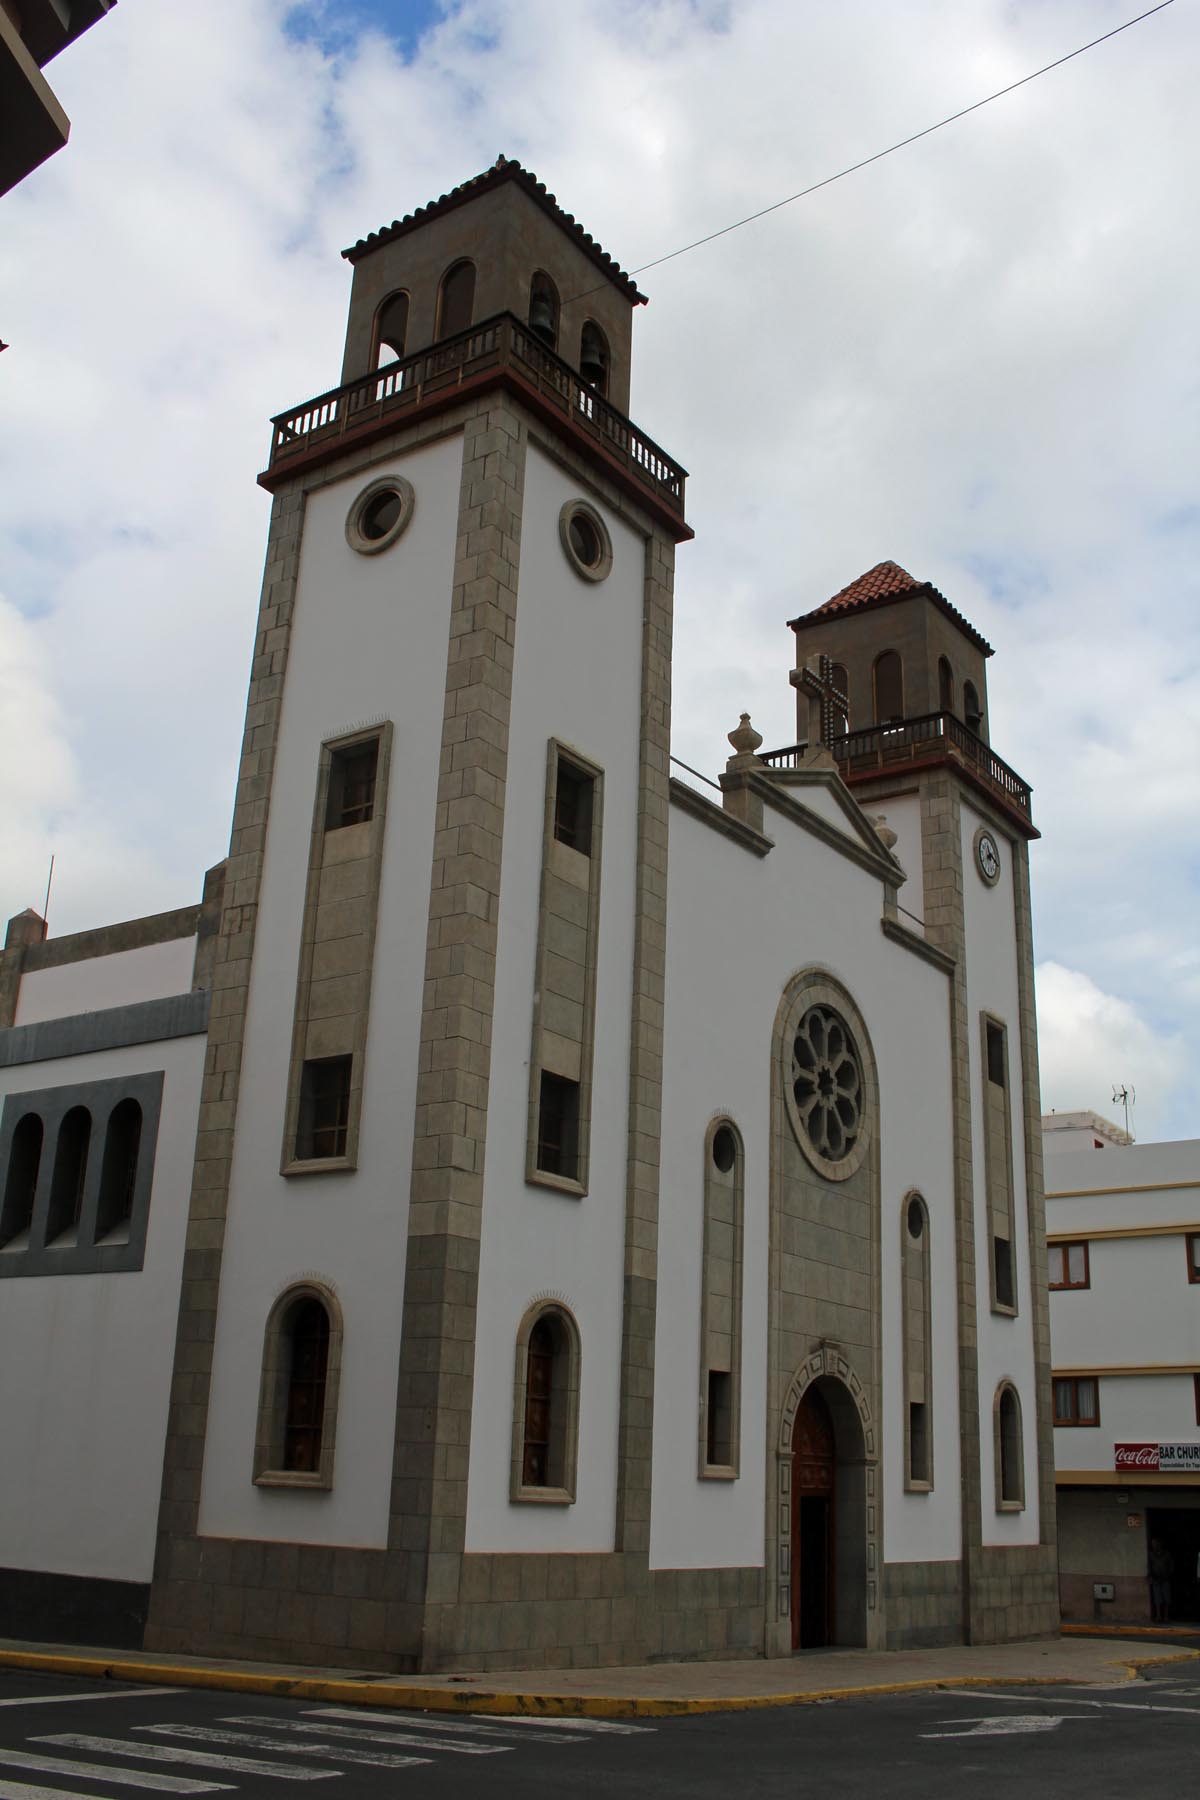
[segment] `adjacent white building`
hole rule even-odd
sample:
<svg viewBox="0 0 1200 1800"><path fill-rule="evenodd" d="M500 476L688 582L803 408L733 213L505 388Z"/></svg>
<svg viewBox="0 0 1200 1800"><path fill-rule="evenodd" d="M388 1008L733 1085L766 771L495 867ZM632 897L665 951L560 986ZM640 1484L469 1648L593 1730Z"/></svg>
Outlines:
<svg viewBox="0 0 1200 1800"><path fill-rule="evenodd" d="M1172 1616L1191 1620L1200 1613L1200 1140L1134 1144L1126 1133L1093 1114L1049 1114L1045 1124L1048 1265L1054 1373L1055 1454L1062 1610L1066 1620L1149 1620L1148 1554L1155 1537L1173 1558Z"/></svg>

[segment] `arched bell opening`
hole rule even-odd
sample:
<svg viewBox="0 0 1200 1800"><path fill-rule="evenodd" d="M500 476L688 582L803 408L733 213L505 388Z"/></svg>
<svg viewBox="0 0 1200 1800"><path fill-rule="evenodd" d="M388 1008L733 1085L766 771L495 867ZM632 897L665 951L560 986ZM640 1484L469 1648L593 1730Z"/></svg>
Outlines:
<svg viewBox="0 0 1200 1800"><path fill-rule="evenodd" d="M829 1646L865 1646L867 1642L867 1454L860 1412L847 1387L838 1378L825 1376L811 1383L798 1402L792 1434L791 1581L792 1649L797 1650Z"/></svg>

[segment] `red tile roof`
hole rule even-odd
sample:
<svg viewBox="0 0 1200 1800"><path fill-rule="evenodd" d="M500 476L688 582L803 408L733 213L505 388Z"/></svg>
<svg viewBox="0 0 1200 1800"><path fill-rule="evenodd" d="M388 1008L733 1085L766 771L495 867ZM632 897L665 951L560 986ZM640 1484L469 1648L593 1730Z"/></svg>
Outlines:
<svg viewBox="0 0 1200 1800"><path fill-rule="evenodd" d="M961 613L930 583L919 581L893 561L883 561L866 572L814 610L789 621L791 628L797 631L808 629L841 615L870 609L916 595L925 595L943 611L986 656L993 654L992 648Z"/></svg>
<svg viewBox="0 0 1200 1800"><path fill-rule="evenodd" d="M515 181L546 212L632 304L645 304L647 298L616 262L584 229L574 217L560 208L555 197L536 176L517 162L501 154L491 168L461 184L439 198L367 236L342 252L343 257L353 263L384 245L388 244L508 181Z"/></svg>

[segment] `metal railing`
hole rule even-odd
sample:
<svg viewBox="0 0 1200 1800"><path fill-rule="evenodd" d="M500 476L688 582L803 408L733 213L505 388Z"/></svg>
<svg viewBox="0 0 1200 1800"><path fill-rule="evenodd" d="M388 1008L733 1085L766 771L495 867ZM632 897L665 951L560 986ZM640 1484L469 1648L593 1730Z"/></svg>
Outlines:
<svg viewBox="0 0 1200 1800"><path fill-rule="evenodd" d="M511 367L570 423L593 439L674 512L683 517L686 471L544 344L513 314L503 313L274 417L270 464L272 470L294 456L392 418L491 369Z"/></svg>
<svg viewBox="0 0 1200 1800"><path fill-rule="evenodd" d="M845 733L828 746L842 773L851 775L887 769L947 752L968 766L984 783L1005 797L1027 817L1031 817L1031 789L984 741L949 712L936 712L890 724ZM762 754L761 759L770 768L785 769L797 767L808 745L800 743Z"/></svg>

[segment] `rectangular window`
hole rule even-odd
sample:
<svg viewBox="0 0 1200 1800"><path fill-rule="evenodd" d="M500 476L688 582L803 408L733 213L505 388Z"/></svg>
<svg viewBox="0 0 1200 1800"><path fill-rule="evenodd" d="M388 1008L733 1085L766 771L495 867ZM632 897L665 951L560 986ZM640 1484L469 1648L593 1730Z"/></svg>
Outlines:
<svg viewBox="0 0 1200 1800"><path fill-rule="evenodd" d="M1186 1238L1189 1282L1194 1283L1200 1282L1200 1234L1191 1234Z"/></svg>
<svg viewBox="0 0 1200 1800"><path fill-rule="evenodd" d="M732 1379L728 1371L709 1370L707 1385L707 1426L706 1459L709 1466L727 1467L733 1462L732 1430Z"/></svg>
<svg viewBox="0 0 1200 1800"><path fill-rule="evenodd" d="M330 763L325 830L332 830L353 824L368 822L374 817L375 794L379 749L378 737L333 750Z"/></svg>
<svg viewBox="0 0 1200 1800"><path fill-rule="evenodd" d="M1200 1373L1193 1375L1194 1397L1196 1420L1197 1424L1200 1425Z"/></svg>
<svg viewBox="0 0 1200 1800"><path fill-rule="evenodd" d="M912 1483L928 1483L930 1479L929 1464L928 1411L925 1403L909 1402L909 1478Z"/></svg>
<svg viewBox="0 0 1200 1800"><path fill-rule="evenodd" d="M1017 1312L1015 1252L1015 1201L1007 1030L1003 1022L986 1015L981 1015L981 1048L983 1064L982 1095L984 1153L984 1177L989 1225L991 1310L1009 1313Z"/></svg>
<svg viewBox="0 0 1200 1800"><path fill-rule="evenodd" d="M299 1126L296 1155L302 1161L344 1157L346 1151L349 1119L353 1057L348 1055L306 1061L302 1069Z"/></svg>
<svg viewBox="0 0 1200 1800"><path fill-rule="evenodd" d="M554 809L554 836L560 842L586 856L591 856L594 779L590 774L560 756L557 761Z"/></svg>
<svg viewBox="0 0 1200 1800"><path fill-rule="evenodd" d="M1054 1377L1053 1384L1054 1425L1059 1426L1098 1426L1099 1419L1098 1379L1091 1376L1074 1377Z"/></svg>
<svg viewBox="0 0 1200 1800"><path fill-rule="evenodd" d="M1051 1244L1048 1249L1048 1278L1050 1289L1082 1289L1090 1287L1090 1272L1088 1246L1086 1242L1067 1244Z"/></svg>
<svg viewBox="0 0 1200 1800"><path fill-rule="evenodd" d="M989 1020L986 1024L987 1069L989 1082L1003 1088L1006 1084L1004 1032L1002 1027Z"/></svg>
<svg viewBox="0 0 1200 1800"><path fill-rule="evenodd" d="M1015 1308L1015 1286L1013 1266L1013 1248L1010 1240L996 1236L993 1241L993 1264L994 1298L997 1305L1007 1308Z"/></svg>
<svg viewBox="0 0 1200 1800"><path fill-rule="evenodd" d="M539 1171L572 1180L578 1180L579 1083L544 1070L541 1075L537 1147L537 1167Z"/></svg>

